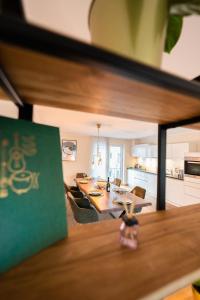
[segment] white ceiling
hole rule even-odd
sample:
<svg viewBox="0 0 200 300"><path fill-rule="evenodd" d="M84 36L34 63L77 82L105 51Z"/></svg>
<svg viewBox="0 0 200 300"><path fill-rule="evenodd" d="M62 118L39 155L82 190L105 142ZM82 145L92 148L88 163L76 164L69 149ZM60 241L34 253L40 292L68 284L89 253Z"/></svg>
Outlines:
<svg viewBox="0 0 200 300"><path fill-rule="evenodd" d="M101 115L90 113L86 113L69 110L57 109L49 107L35 106L34 109L34 122L60 127L62 132L66 133L83 134L81 135L97 136L97 129L96 124L99 123L101 124L100 135L106 137L130 139L145 137L156 134L157 132L157 124L136 121L108 116Z"/></svg>
<svg viewBox="0 0 200 300"><path fill-rule="evenodd" d="M101 124L100 135L106 137L118 138L123 139L136 139L149 137L157 135L157 124L126 119L90 113L79 112L70 110L66 110L52 107L40 106L36 105L34 108L34 122L38 123L43 124L59 127L63 134L68 134L92 136L97 136L97 129L96 124L99 123ZM200 131L183 128L178 128L168 130L168 135L183 139L190 140L191 137L198 138L199 140ZM18 110L16 106L10 101L4 100L0 100L0 116L15 118L19 117L18 116Z"/></svg>
<svg viewBox="0 0 200 300"><path fill-rule="evenodd" d="M69 133L78 135L97 136L97 129L96 124L99 123L101 124L100 132L101 136L108 137L130 139L141 138L157 134L157 124L135 121L120 118L101 115L91 113L87 113L61 109L52 107L34 105L34 122L38 123L43 124L59 127L62 133ZM4 100L0 100L0 115L5 117L18 118L18 110L16 106L10 101Z"/></svg>

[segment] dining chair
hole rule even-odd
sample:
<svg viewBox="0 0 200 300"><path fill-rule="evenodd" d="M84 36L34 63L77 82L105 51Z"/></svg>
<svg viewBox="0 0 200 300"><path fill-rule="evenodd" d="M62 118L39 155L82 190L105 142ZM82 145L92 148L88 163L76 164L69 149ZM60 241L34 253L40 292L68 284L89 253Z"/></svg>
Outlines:
<svg viewBox="0 0 200 300"><path fill-rule="evenodd" d="M135 186L132 190L131 193L132 193L137 196L143 199L145 198L146 193L146 189L143 188L139 186Z"/></svg>
<svg viewBox="0 0 200 300"><path fill-rule="evenodd" d="M76 186L71 186L67 184L64 182L64 185L65 193L73 191L80 192L80 189Z"/></svg>
<svg viewBox="0 0 200 300"><path fill-rule="evenodd" d="M85 173L76 173L76 178L82 178L87 177L87 174Z"/></svg>
<svg viewBox="0 0 200 300"><path fill-rule="evenodd" d="M143 199L145 198L146 193L146 189L143 188L139 186L135 186L132 190L131 193L132 193L137 196ZM134 212L137 213L142 211L142 207L140 208L135 208Z"/></svg>
<svg viewBox="0 0 200 300"><path fill-rule="evenodd" d="M143 188L138 186L136 186L132 189L131 193L132 193L137 196L143 199L145 198L146 193L146 189ZM138 213L142 211L142 207L138 207L140 208L134 208L134 213ZM123 211L120 216L121 218L125 213L125 211Z"/></svg>
<svg viewBox="0 0 200 300"><path fill-rule="evenodd" d="M117 178L115 178L113 182L113 184L119 187L120 187L121 183L121 179Z"/></svg>
<svg viewBox="0 0 200 300"><path fill-rule="evenodd" d="M82 224L96 222L100 220L96 211L93 206L88 206L87 208L79 207L78 202L79 204L78 200L80 200L80 198L76 198L69 192L68 191L67 195L73 214L75 221Z"/></svg>

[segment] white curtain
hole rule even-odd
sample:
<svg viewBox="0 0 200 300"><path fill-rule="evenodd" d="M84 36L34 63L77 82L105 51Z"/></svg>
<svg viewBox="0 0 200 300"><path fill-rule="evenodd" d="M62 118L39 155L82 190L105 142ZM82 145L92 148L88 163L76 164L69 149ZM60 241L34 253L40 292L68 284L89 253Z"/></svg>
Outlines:
<svg viewBox="0 0 200 300"><path fill-rule="evenodd" d="M99 150L101 157L101 162L99 165L98 160L97 152L98 144L98 138L96 137L95 136L92 140L91 159L91 176L96 178L101 177L99 178L107 179L108 173L108 139L106 138L100 137L99 140Z"/></svg>

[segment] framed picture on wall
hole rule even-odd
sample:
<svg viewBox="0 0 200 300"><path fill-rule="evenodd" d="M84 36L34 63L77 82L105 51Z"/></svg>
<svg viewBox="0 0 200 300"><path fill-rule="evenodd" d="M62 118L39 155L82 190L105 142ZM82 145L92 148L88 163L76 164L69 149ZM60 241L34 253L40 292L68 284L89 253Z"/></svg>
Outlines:
<svg viewBox="0 0 200 300"><path fill-rule="evenodd" d="M62 142L62 159L68 161L74 161L76 160L77 150L77 141L75 140L67 140L63 139Z"/></svg>

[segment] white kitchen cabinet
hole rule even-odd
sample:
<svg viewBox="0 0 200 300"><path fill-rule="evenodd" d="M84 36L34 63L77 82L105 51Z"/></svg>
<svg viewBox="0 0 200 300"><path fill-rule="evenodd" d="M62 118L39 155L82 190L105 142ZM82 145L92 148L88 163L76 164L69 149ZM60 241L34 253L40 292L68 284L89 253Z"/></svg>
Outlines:
<svg viewBox="0 0 200 300"><path fill-rule="evenodd" d="M179 159L183 160L186 153L190 152L194 152L197 151L197 144L195 143L177 143L173 144L167 144L167 158L172 159Z"/></svg>
<svg viewBox="0 0 200 300"><path fill-rule="evenodd" d="M146 157L151 158L157 158L158 152L157 148L158 149L157 145L147 145L146 148L147 149L146 152Z"/></svg>
<svg viewBox="0 0 200 300"><path fill-rule="evenodd" d="M147 194L153 197L156 197L157 195L157 175L155 174L147 173L147 185L146 190Z"/></svg>
<svg viewBox="0 0 200 300"><path fill-rule="evenodd" d="M144 158L147 157L147 146L149 145L145 144L138 144L140 145L136 145L132 146L132 155L136 157L140 157Z"/></svg>
<svg viewBox="0 0 200 300"><path fill-rule="evenodd" d="M137 170L134 170L134 186L139 186L145 189L147 188L147 173Z"/></svg>
<svg viewBox="0 0 200 300"><path fill-rule="evenodd" d="M180 180L168 177L166 177L166 201L176 206L182 206L189 205L197 203L200 203L200 180L198 181L192 178L185 178L185 180ZM132 169L128 169L128 185L132 188L139 186L146 189L146 198L151 197L156 200L157 194L157 174L148 173L138 170Z"/></svg>
<svg viewBox="0 0 200 300"><path fill-rule="evenodd" d="M131 187L139 186L146 189L146 193L151 196L154 197L156 197L157 191L157 175L155 174L148 173L133 169L128 169L128 177L127 175L128 181L128 185Z"/></svg>
<svg viewBox="0 0 200 300"><path fill-rule="evenodd" d="M173 149L172 145L174 144L167 144L166 155L166 156L168 159L172 159L173 155Z"/></svg>
<svg viewBox="0 0 200 300"><path fill-rule="evenodd" d="M172 204L176 206L182 206L184 202L184 181L171 178L166 177L166 200Z"/></svg>
<svg viewBox="0 0 200 300"><path fill-rule="evenodd" d="M134 170L132 169L128 169L127 182L130 187L133 187L134 185Z"/></svg>
<svg viewBox="0 0 200 300"><path fill-rule="evenodd" d="M151 150L152 156L150 157L154 158L157 158L158 156L158 146L156 145L151 145L152 152Z"/></svg>
<svg viewBox="0 0 200 300"><path fill-rule="evenodd" d="M173 152L172 158L175 159L182 159L183 161L185 154L185 153L189 152L189 143L179 143L175 144L172 144L172 154Z"/></svg>
<svg viewBox="0 0 200 300"><path fill-rule="evenodd" d="M147 173L137 170L133 169L132 169L128 169L128 185L133 188L136 186L138 186L142 187L146 189L147 185Z"/></svg>
<svg viewBox="0 0 200 300"><path fill-rule="evenodd" d="M199 179L185 176L184 181L184 194L185 196L184 201L184 205L188 205L193 204L200 203L200 181Z"/></svg>
<svg viewBox="0 0 200 300"><path fill-rule="evenodd" d="M200 143L172 143L168 144L167 145L166 153L168 159L179 159L183 160L186 153L200 151ZM158 156L158 147L157 145L143 144L139 144L137 145L133 145L132 148L132 155L136 157L147 158L157 158Z"/></svg>

